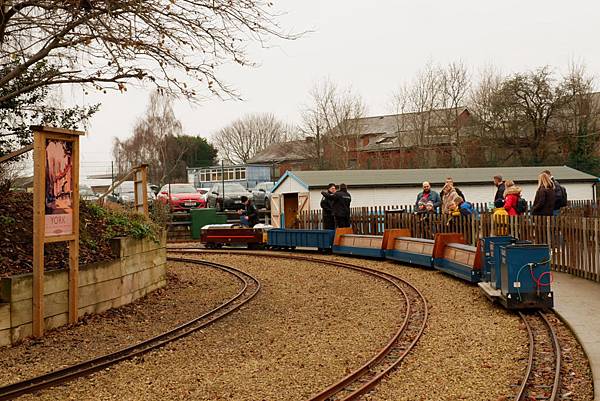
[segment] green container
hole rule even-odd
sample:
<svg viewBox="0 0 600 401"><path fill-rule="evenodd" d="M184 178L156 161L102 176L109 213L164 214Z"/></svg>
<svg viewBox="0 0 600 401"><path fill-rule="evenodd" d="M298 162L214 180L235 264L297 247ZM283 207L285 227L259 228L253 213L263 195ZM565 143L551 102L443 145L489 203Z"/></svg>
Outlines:
<svg viewBox="0 0 600 401"><path fill-rule="evenodd" d="M213 224L227 224L228 222L228 218L226 213L222 213L222 212L216 214L216 222Z"/></svg>
<svg viewBox="0 0 600 401"><path fill-rule="evenodd" d="M191 233L193 239L200 239L201 233L201 228L206 225L213 224L224 224L228 222L226 216L218 215L217 216L216 209L212 208L203 208L199 209L191 209Z"/></svg>

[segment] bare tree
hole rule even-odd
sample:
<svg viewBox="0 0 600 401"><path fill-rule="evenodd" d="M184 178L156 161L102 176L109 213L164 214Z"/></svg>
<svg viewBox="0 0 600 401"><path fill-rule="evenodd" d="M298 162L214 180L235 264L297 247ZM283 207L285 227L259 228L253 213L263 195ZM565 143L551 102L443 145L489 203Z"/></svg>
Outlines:
<svg viewBox="0 0 600 401"><path fill-rule="evenodd" d="M0 0L0 87L9 88L0 97L1 103L40 87L67 83L90 84L97 88L115 88L125 91L125 83L131 80L148 79L161 88L193 98L199 96L198 88L202 87L217 95L235 93L217 75L218 67L225 62L234 62L241 65L251 64L245 53L245 43L251 39L262 44L270 37L293 39L299 35L284 34L275 21L277 16L272 10L272 3L267 0L159 0L151 1L107 0ZM37 69L41 62L49 68Z"/></svg>
<svg viewBox="0 0 600 401"><path fill-rule="evenodd" d="M149 104L144 117L138 120L134 128L133 136L125 141L115 139L113 150L118 169L121 174L142 163L150 164L150 181L163 184L178 166L186 151L185 148L176 147L172 139L182 135L182 127L180 122L174 114L172 107L172 99L158 91L151 93Z"/></svg>
<svg viewBox="0 0 600 401"><path fill-rule="evenodd" d="M365 116L366 107L361 97L355 93L350 87L340 87L328 80L323 80L312 88L310 92L310 102L303 111L301 129L304 134L315 138L315 159L320 169L328 167L343 168L352 167L351 162L359 162L355 157L359 145L360 129L360 119ZM326 164L326 156L331 156Z"/></svg>
<svg viewBox="0 0 600 401"><path fill-rule="evenodd" d="M272 144L284 142L295 138L295 127L286 124L276 118L273 114L266 113L264 114L254 114L248 115L237 120L216 132L213 137L213 143L218 150L222 158L231 163L245 163L257 154Z"/></svg>
<svg viewBox="0 0 600 401"><path fill-rule="evenodd" d="M465 132L465 127L468 123L468 117L463 115L467 99L471 86L470 75L467 67L461 62L453 62L444 67L440 68L439 73L440 77L439 82L440 87L439 100L439 106L440 108L439 117L443 131L442 135L446 134L451 138L453 162L453 166L468 167L467 148L465 143L466 137L470 132Z"/></svg>

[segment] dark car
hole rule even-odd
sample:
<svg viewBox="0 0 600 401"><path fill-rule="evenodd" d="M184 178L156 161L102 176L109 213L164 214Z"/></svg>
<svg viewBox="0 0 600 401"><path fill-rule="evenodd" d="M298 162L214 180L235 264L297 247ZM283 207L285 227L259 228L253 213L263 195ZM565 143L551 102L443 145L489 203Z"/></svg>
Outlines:
<svg viewBox="0 0 600 401"><path fill-rule="evenodd" d="M252 193L254 197L254 204L259 208L265 208L270 209L271 190L274 186L274 182L261 182L263 183L258 183L254 189L252 189Z"/></svg>
<svg viewBox="0 0 600 401"><path fill-rule="evenodd" d="M202 208L206 207L206 203L201 194L197 192L193 185L189 184L168 184L161 187L158 198L162 204L169 205L171 210L175 212L180 211L185 211L196 208Z"/></svg>
<svg viewBox="0 0 600 401"><path fill-rule="evenodd" d="M208 207L215 208L222 210L228 209L231 210L235 210L242 209L244 206L241 201L241 196L246 196L253 200L253 196L251 192L238 183L225 183L224 190L222 184L214 184L208 195ZM223 198L223 192L224 194L224 201Z"/></svg>

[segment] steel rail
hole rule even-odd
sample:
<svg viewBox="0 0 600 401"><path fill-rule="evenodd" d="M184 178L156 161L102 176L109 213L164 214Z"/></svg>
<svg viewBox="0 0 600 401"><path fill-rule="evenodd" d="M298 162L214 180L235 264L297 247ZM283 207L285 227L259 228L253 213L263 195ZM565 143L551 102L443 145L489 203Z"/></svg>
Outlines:
<svg viewBox="0 0 600 401"><path fill-rule="evenodd" d="M79 377L85 376L121 361L130 359L161 347L173 341L189 335L232 313L251 300L259 291L261 286L259 281L254 277L238 269L218 263L194 259L176 258L168 257L168 261L173 261L201 265L221 270L231 274L243 284L238 293L222 304L200 316L178 326L173 329L143 341L108 354L85 361L29 379L0 387L0 400L10 400L25 394L34 392L61 384Z"/></svg>
<svg viewBox="0 0 600 401"><path fill-rule="evenodd" d="M290 259L306 261L351 269L377 277L387 281L400 290L407 304L405 317L402 324L386 345L366 363L340 380L311 398L310 401L322 401L336 399L335 396L344 391L351 391L339 400L353 400L370 391L389 373L398 366L414 347L424 332L428 316L428 308L426 300L422 293L410 283L392 274L362 266L343 262L305 256L282 254L261 251L251 252L244 250L206 250L202 249L170 247L167 251L172 252L194 254L232 254L252 256L259 254L278 259ZM408 295L398 282L406 286L416 294L415 298L422 304L422 323L418 327L418 331L408 344L398 342L411 321L412 306ZM395 360L376 374L371 374L382 361L386 359L397 345L402 352L395 356ZM359 383L359 388L348 390L349 385ZM359 381L367 376L366 382Z"/></svg>
<svg viewBox="0 0 600 401"><path fill-rule="evenodd" d="M555 331L552 325L543 312L539 311L537 313L544 325L552 342L552 346L555 354L554 367L554 376L552 386L552 392L547 401L555 401L557 400L560 383L560 375L562 359L560 345ZM528 316L519 311L519 315L523 321L528 332L529 344L529 352L527 368L520 386L514 401L523 401L527 399L526 396L527 390L530 386L531 376L535 362L535 339L534 330L528 320Z"/></svg>

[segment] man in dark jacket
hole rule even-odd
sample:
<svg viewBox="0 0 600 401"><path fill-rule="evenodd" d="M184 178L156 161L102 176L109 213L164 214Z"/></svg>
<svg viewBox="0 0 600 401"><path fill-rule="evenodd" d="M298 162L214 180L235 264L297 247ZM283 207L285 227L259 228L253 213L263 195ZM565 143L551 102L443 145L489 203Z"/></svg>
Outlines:
<svg viewBox="0 0 600 401"><path fill-rule="evenodd" d="M426 181L422 183L423 190L418 194L416 199L415 206L417 210L422 209L424 210L425 206L424 206L427 202L431 201L436 211L441 207L442 202L440 196L437 192L432 190L430 183Z"/></svg>
<svg viewBox="0 0 600 401"><path fill-rule="evenodd" d="M495 203L500 200L504 201L505 182L504 181L501 175L497 175L493 177L494 184L497 188L497 190L494 199L494 203Z"/></svg>
<svg viewBox="0 0 600 401"><path fill-rule="evenodd" d="M244 205L244 210L238 210L238 214L241 214L240 220L241 224L246 227L252 227L257 224L258 224L259 220L258 211L254 204L253 204L251 199L246 196L242 196L240 199Z"/></svg>
<svg viewBox="0 0 600 401"><path fill-rule="evenodd" d="M346 184L340 184L340 190L333 193L331 193L328 191L323 191L322 194L325 198L332 200L333 204L333 213L335 221L335 227L338 228L350 227L350 212L351 196L347 190Z"/></svg>
<svg viewBox="0 0 600 401"><path fill-rule="evenodd" d="M554 215L558 215L561 208L567 206L568 201L566 189L554 178L549 170L545 170L542 172L550 176L551 180L554 185L555 200L554 203Z"/></svg>
<svg viewBox="0 0 600 401"><path fill-rule="evenodd" d="M322 210L323 224L323 228L326 229L331 230L335 229L335 222L333 212L333 199L330 198L329 195L336 193L336 185L333 183L329 183L327 192L328 196L324 196L323 197L320 204Z"/></svg>

